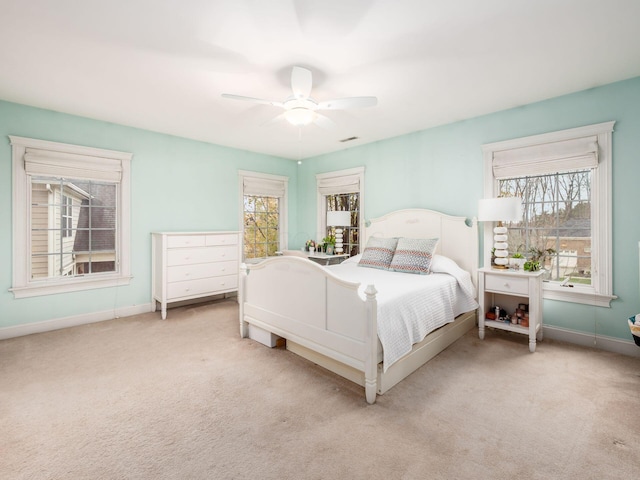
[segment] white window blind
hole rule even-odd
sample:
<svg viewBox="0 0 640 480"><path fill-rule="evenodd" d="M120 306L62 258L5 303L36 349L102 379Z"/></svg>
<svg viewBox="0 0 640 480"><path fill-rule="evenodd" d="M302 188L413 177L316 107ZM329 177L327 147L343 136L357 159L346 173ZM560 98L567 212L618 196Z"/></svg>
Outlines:
<svg viewBox="0 0 640 480"><path fill-rule="evenodd" d="M597 135L528 146L493 152L492 168L494 177L499 179L548 174L593 168L598 165L598 146Z"/></svg>
<svg viewBox="0 0 640 480"><path fill-rule="evenodd" d="M267 178L261 177L243 176L243 191L244 195L268 196L275 197L282 197L285 195L286 187L286 180Z"/></svg>
<svg viewBox="0 0 640 480"><path fill-rule="evenodd" d="M360 174L355 174L353 175L346 175L331 177L317 178L317 185L319 193L323 195L330 195L352 193L360 192Z"/></svg>
<svg viewBox="0 0 640 480"><path fill-rule="evenodd" d="M24 157L26 175L84 179L88 179L100 181L119 182L122 176L122 167L120 159L97 157L71 153L50 151L32 148L27 148Z"/></svg>

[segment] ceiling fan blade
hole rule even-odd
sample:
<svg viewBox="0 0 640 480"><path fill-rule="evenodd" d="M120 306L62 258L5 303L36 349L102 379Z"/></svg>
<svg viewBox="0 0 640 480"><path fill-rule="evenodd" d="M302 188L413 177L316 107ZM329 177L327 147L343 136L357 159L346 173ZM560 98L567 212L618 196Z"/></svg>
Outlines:
<svg viewBox="0 0 640 480"><path fill-rule="evenodd" d="M300 67L294 66L292 70L291 79L291 87L295 98L300 99L307 99L310 95L312 87L312 73L307 69Z"/></svg>
<svg viewBox="0 0 640 480"><path fill-rule="evenodd" d="M223 93L221 96L225 98L244 101L248 101L254 103L270 105L279 107L283 107L282 102L268 100L251 97Z"/></svg>
<svg viewBox="0 0 640 480"><path fill-rule="evenodd" d="M280 123L286 120L285 112L282 113L262 123L260 126L271 126L275 124Z"/></svg>
<svg viewBox="0 0 640 480"><path fill-rule="evenodd" d="M377 98L372 96L364 96L362 97L352 97L336 99L320 102L318 105L318 109L328 110L332 110L356 108L365 108L377 105Z"/></svg>
<svg viewBox="0 0 640 480"><path fill-rule="evenodd" d="M314 124L324 129L331 129L333 128L337 125L334 121L327 117L316 112L316 117L314 120Z"/></svg>

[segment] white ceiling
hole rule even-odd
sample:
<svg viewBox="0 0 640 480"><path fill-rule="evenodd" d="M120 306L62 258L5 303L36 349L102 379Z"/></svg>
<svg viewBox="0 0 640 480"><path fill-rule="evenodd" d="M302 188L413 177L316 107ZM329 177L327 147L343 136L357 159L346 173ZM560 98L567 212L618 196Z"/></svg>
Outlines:
<svg viewBox="0 0 640 480"><path fill-rule="evenodd" d="M0 99L292 159L305 158L485 114L640 75L640 0L144 0L0 0ZM314 74L313 98L319 101L343 97L369 95L378 96L378 105L369 109L326 112L337 125L328 131L312 124L299 130L285 122L262 125L282 111L275 107L221 98L222 92L282 101L290 94L290 74L292 65L308 67ZM354 136L360 139L342 144L338 140Z"/></svg>

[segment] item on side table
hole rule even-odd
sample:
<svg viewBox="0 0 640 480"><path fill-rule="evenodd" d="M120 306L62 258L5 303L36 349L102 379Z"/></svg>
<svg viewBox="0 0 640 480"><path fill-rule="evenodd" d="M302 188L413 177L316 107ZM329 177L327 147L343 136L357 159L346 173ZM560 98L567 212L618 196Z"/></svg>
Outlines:
<svg viewBox="0 0 640 480"><path fill-rule="evenodd" d="M305 245L305 249L310 252L313 253L315 250L316 244L314 240L307 240Z"/></svg>
<svg viewBox="0 0 640 480"><path fill-rule="evenodd" d="M636 316L629 317L628 322L629 327L635 343L638 346L640 346L640 314L634 315Z"/></svg>

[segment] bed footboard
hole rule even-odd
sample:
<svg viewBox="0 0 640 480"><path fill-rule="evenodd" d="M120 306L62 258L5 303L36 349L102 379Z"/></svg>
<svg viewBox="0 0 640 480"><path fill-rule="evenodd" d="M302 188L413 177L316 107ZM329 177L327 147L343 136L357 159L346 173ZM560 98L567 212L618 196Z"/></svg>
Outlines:
<svg viewBox="0 0 640 480"><path fill-rule="evenodd" d="M358 292L359 284L342 280L319 265L306 259L286 256L268 259L256 264L242 265L239 293L240 313L240 334L247 338L249 324L294 342L364 373L367 403L375 403L377 384L377 315L376 290L372 284L366 287L364 300Z"/></svg>

